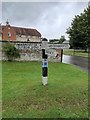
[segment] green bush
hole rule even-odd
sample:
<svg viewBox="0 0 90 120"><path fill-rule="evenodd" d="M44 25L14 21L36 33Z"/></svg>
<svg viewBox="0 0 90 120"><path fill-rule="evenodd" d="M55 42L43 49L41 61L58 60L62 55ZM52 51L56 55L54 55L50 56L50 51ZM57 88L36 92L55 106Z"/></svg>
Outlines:
<svg viewBox="0 0 90 120"><path fill-rule="evenodd" d="M3 51L8 60L8 61L12 61L16 58L20 58L19 50L17 49L16 48L14 45L9 42L7 42L3 47Z"/></svg>

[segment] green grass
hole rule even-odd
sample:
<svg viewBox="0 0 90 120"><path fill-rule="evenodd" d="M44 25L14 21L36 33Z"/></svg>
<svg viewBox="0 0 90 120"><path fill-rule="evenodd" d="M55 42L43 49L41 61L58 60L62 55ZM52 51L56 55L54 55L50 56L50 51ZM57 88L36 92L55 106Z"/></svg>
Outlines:
<svg viewBox="0 0 90 120"><path fill-rule="evenodd" d="M86 52L83 50L75 50L75 53L73 49L66 49L63 51L64 55L73 55L83 57L88 57L88 52Z"/></svg>
<svg viewBox="0 0 90 120"><path fill-rule="evenodd" d="M2 112L3 118L82 118L87 118L88 116L88 74L72 65L70 65L59 63L49 63L49 68L48 85L43 87L42 82L42 78L41 73L42 71L41 66L41 62L3 62L2 65L2 72L3 86L2 95L3 95L2 99L3 103Z"/></svg>
<svg viewBox="0 0 90 120"><path fill-rule="evenodd" d="M2 112L2 62L0 62L0 120L2 116L1 110Z"/></svg>

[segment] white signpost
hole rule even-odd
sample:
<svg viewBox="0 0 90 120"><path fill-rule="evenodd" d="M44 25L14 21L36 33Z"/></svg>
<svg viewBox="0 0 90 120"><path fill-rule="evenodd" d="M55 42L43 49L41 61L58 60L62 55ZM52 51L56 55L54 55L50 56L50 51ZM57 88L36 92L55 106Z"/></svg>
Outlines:
<svg viewBox="0 0 90 120"><path fill-rule="evenodd" d="M48 48L48 41L45 37L43 40L42 38L42 83L43 85L47 85L48 81L48 77L47 79L48 73L48 54L47 56L46 51Z"/></svg>

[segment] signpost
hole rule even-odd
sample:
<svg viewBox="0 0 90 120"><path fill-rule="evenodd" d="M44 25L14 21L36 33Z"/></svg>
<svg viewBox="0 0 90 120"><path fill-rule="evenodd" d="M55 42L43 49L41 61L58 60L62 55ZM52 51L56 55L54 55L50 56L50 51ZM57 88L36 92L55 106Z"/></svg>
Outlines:
<svg viewBox="0 0 90 120"><path fill-rule="evenodd" d="M48 73L48 54L47 56L46 51L48 48L48 40L45 38L43 38L42 41L42 83L43 85L47 85L48 81L48 77L47 79Z"/></svg>

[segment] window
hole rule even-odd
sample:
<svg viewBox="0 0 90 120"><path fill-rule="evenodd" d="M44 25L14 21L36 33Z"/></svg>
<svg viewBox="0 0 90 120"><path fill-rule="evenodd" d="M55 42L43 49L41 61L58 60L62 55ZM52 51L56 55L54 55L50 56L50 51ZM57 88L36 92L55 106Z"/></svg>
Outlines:
<svg viewBox="0 0 90 120"><path fill-rule="evenodd" d="M8 33L8 37L10 38L11 37L11 33L9 31Z"/></svg>

